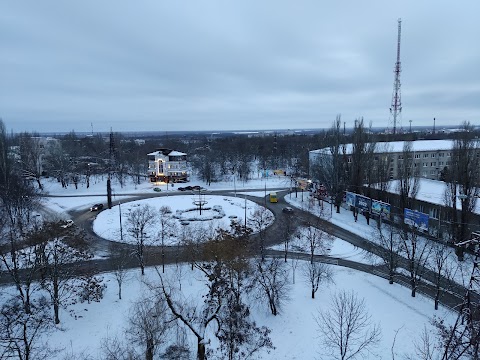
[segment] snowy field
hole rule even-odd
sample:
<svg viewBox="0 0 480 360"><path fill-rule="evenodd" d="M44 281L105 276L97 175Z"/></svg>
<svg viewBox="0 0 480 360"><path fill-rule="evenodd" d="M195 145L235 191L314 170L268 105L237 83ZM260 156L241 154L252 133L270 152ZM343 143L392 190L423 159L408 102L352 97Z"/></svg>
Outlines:
<svg viewBox="0 0 480 360"><path fill-rule="evenodd" d="M399 357L406 353L413 353L413 343L417 341L424 326L433 334L434 330L429 321L434 315L452 321L453 315L442 308L438 311L433 310L433 302L420 296L411 299L409 290L398 285L389 285L387 281L374 276L334 266L334 284L322 284L315 299L311 299L309 286L306 282L302 272L303 261L295 271L296 282L291 284L290 299L284 306L278 316L272 316L265 304L252 301L252 316L259 325L264 325L272 329L271 338L275 347L269 354L262 352L258 354L258 359L316 359L325 352L315 321L319 309L329 309L332 294L340 290L353 290L359 298L364 298L374 323L378 323L382 330L382 340L375 354L367 355L368 359L391 359L391 349L396 331L395 354ZM127 319L133 303L142 295L151 296L147 287L142 281L139 270L132 270L122 287L122 300L118 300L118 286L112 274L104 274L104 279L108 286L103 300L99 303L77 304L60 314L61 325L45 338L53 349L64 349L51 359L64 359L67 353L74 357L80 353L89 354L96 359L102 359L101 346L102 340L106 337L123 336L127 328ZM201 302L201 295L206 291L199 272L193 271L187 266L180 267L172 266L167 267L167 276L174 278L177 285L181 284L182 293L191 298ZM158 283L158 276L153 268L147 268L145 278L154 283ZM191 335L187 339L190 349L196 350L196 340ZM212 329L207 332L214 343ZM330 359L323 355L321 359ZM290 267L290 275L294 276Z"/></svg>
<svg viewBox="0 0 480 360"><path fill-rule="evenodd" d="M442 308L438 312L433 309L433 301L420 295L412 299L409 289L396 284L390 286L386 280L367 274L334 266L334 283L321 285L315 300L311 299L310 288L305 279L302 268L306 262L299 262L295 272L295 285L293 279L292 261L287 262L292 279L290 297L278 316L271 315L267 307L257 301L252 301L253 307L252 315L259 325L265 325L272 329L271 337L276 348L268 354L260 352L258 359L317 359L324 351L314 318L319 310L328 308L332 294L341 290L353 290L360 298L364 298L374 321L380 324L382 331L382 341L375 355L369 354L368 359L391 359L391 348L396 334L395 351L397 357L414 351L414 341L418 339L424 327L433 334L434 330L430 322L433 316L445 317L447 322L452 321L456 315ZM51 359L64 359L66 354L74 355L83 352L99 359L103 358L100 348L103 337L124 334L130 309L135 300L148 290L139 277L140 270L132 270L123 286L123 299L118 301L117 284L113 274L102 274L108 286L103 300L99 303L73 305L62 312L60 327L47 337L51 347L64 350ZM98 181L88 189L81 187L77 190L72 186L65 190L52 181L45 185L50 194L58 196L46 199L45 206L65 217L70 210L87 210L94 202L106 202L105 191L105 182ZM257 179L244 184L236 182L233 190L233 181L211 185L210 190L231 189L231 197L218 196L227 218L229 213L243 219L245 213L243 194L261 197L265 195L265 189L288 188L289 182L286 178ZM199 294L205 291L200 274L191 271L188 266L168 266L169 276L182 286L182 291L199 301ZM341 214L332 213L330 221L371 240L375 225L373 220L369 226L361 215L355 223L351 212L343 209ZM329 255L366 263L376 262L344 240L333 238L329 248ZM114 207L109 215L106 210L100 213L95 222L96 232L103 236L119 229L118 210ZM146 182L137 186L131 184L123 188L114 183L114 194L117 199L127 200L131 194L151 193L156 185ZM170 199L169 207L175 202L181 208L192 207L192 195L183 195L176 197L154 198L151 206L157 206L165 199ZM309 205L307 192L302 199L299 193L287 195L285 199L294 207L307 209ZM301 251L309 251L301 235L292 239L291 247ZM157 276L153 268L147 268L146 278L157 281ZM194 339L189 336L190 349L197 348ZM122 204L122 213L128 209L127 204L134 206L134 202ZM200 182L192 182L187 185L206 186ZM252 203L247 201L247 211L251 211ZM329 204L324 204L324 212L328 214ZM168 192L182 194L175 189L169 188ZM214 195L207 195L212 204ZM278 249L283 251L283 246L279 244ZM330 359L322 355L321 359ZM167 190L163 185L162 192Z"/></svg>

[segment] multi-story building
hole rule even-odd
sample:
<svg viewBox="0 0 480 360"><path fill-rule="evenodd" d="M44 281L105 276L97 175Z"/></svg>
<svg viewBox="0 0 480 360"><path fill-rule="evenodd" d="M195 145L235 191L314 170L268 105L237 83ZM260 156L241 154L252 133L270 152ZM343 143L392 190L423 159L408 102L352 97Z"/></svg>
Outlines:
<svg viewBox="0 0 480 360"><path fill-rule="evenodd" d="M153 152L148 154L148 172L151 182L159 181L172 182L183 181L187 181L188 177L187 170L187 154L169 149L161 148Z"/></svg>
<svg viewBox="0 0 480 360"><path fill-rule="evenodd" d="M422 178L440 180L442 170L450 165L452 154L453 140L418 140L411 142L412 146L413 166L418 168L418 175ZM403 159L404 141L395 141L397 142L377 143L374 155L374 161L378 161L388 159L390 164L389 169L390 179L396 179L398 174L399 164ZM332 156L329 147L320 149L309 151L309 161L310 169L315 166L321 166L321 163ZM341 152L345 157L349 164L352 160L351 156L352 152L352 144L346 144L344 154L342 149Z"/></svg>

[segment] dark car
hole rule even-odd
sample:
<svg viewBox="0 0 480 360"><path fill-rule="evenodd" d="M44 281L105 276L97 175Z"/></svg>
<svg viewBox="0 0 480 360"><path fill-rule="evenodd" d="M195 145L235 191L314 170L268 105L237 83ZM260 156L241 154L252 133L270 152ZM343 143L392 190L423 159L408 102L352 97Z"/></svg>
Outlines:
<svg viewBox="0 0 480 360"><path fill-rule="evenodd" d="M104 205L100 203L98 204L94 204L90 209L90 211L97 211L102 210L104 206L102 206Z"/></svg>
<svg viewBox="0 0 480 360"><path fill-rule="evenodd" d="M293 214L294 211L293 208L289 207L285 207L282 209L282 213L283 212L287 214Z"/></svg>
<svg viewBox="0 0 480 360"><path fill-rule="evenodd" d="M186 191L186 188L184 187L178 187L178 190L181 191Z"/></svg>

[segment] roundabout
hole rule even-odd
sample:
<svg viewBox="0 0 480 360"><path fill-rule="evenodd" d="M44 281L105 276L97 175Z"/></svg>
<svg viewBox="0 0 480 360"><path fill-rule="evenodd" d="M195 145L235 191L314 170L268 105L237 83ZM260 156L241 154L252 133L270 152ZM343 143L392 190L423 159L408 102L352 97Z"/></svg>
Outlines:
<svg viewBox="0 0 480 360"><path fill-rule="evenodd" d="M205 234L212 234L218 229L229 230L233 221L241 225L245 224L255 232L259 231L259 222L254 220L261 213L268 220L262 224L266 228L274 222L273 213L264 207L246 198L220 195L200 195L183 195L156 197L117 204L110 209L104 210L97 215L93 222L93 231L97 236L110 241L131 244L135 244L135 238L132 234L133 223L131 219L146 209L153 215L145 227L143 236L146 240L146 245L159 245L159 234L168 224L168 230L164 239L164 246L175 246L181 244L187 236L197 241L208 240Z"/></svg>

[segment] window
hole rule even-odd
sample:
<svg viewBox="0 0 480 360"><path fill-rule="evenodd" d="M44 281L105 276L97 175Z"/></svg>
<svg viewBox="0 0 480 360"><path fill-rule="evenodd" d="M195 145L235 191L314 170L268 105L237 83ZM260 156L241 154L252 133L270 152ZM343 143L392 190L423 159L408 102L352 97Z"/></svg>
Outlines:
<svg viewBox="0 0 480 360"><path fill-rule="evenodd" d="M424 158L428 158L429 157L427 153L423 155Z"/></svg>
<svg viewBox="0 0 480 360"><path fill-rule="evenodd" d="M436 162L432 162L431 161L430 166L436 166Z"/></svg>
<svg viewBox="0 0 480 360"><path fill-rule="evenodd" d="M431 175L435 175L436 171L435 170L431 170L430 173Z"/></svg>
<svg viewBox="0 0 480 360"><path fill-rule="evenodd" d="M429 214L431 218L438 219L439 217L439 209L437 208L431 208Z"/></svg>
<svg viewBox="0 0 480 360"><path fill-rule="evenodd" d="M450 157L451 155L451 153L449 151L447 154L447 157Z"/></svg>
<svg viewBox="0 0 480 360"><path fill-rule="evenodd" d="M431 155L432 158L435 158L436 156L435 152L434 154L433 152Z"/></svg>
<svg viewBox="0 0 480 360"><path fill-rule="evenodd" d="M439 153L439 157L444 157L444 153Z"/></svg>
<svg viewBox="0 0 480 360"><path fill-rule="evenodd" d="M428 163L427 162L423 162L423 167L427 167L428 165Z"/></svg>
<svg viewBox="0 0 480 360"><path fill-rule="evenodd" d="M423 177L427 177L427 173L425 170L422 174Z"/></svg>
<svg viewBox="0 0 480 360"><path fill-rule="evenodd" d="M442 162L441 160L439 163L439 166L443 166L444 164L443 160Z"/></svg>
<svg viewBox="0 0 480 360"><path fill-rule="evenodd" d="M415 159L419 159L420 158L420 154L415 154Z"/></svg>

